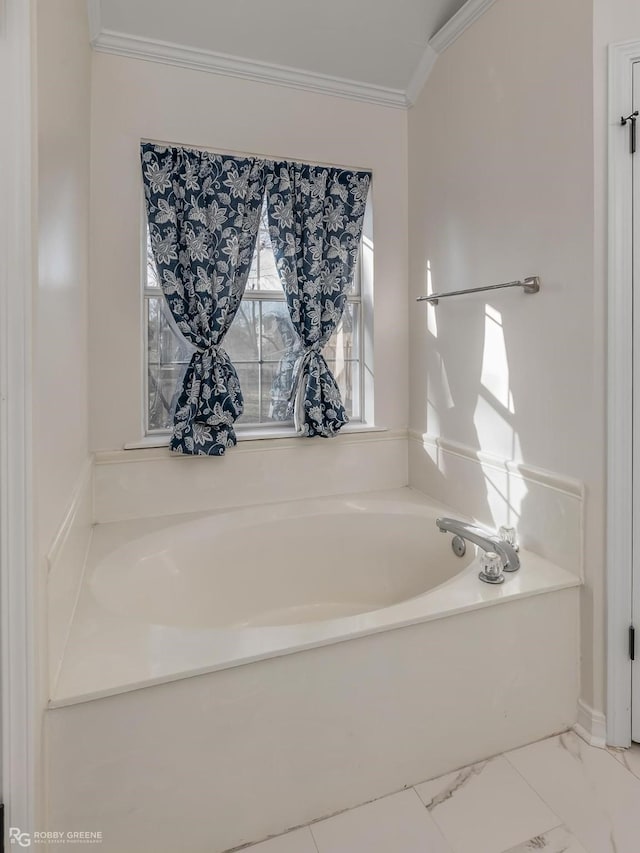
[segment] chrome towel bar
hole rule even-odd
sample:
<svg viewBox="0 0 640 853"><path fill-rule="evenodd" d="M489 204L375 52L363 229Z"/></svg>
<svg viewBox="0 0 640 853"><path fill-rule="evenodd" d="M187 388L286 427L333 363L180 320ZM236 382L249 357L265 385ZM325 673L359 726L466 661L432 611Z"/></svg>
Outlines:
<svg viewBox="0 0 640 853"><path fill-rule="evenodd" d="M536 276L526 277L523 281L513 281L499 284L468 289L433 294L429 296L418 297L416 301L421 302L426 301L433 305L437 305L440 299L455 296L495 290L504 288L519 287L523 288L525 293L532 294L539 292L540 288L540 277Z"/></svg>

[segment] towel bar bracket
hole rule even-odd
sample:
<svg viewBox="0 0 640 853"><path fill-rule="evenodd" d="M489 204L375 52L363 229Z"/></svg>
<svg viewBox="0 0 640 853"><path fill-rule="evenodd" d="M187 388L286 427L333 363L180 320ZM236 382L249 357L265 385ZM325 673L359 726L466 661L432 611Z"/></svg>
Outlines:
<svg viewBox="0 0 640 853"><path fill-rule="evenodd" d="M539 292L540 288L540 278L536 276L524 278L523 285L523 289L525 293L533 294Z"/></svg>

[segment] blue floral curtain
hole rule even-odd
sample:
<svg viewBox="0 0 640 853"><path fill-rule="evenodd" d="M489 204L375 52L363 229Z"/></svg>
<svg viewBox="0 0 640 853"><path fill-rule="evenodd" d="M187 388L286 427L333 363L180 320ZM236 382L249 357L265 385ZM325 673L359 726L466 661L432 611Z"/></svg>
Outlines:
<svg viewBox="0 0 640 853"><path fill-rule="evenodd" d="M163 292L179 331L196 349L186 373L175 411L171 451L194 455L222 455L227 447L237 444L233 424L243 411L243 399L236 371L222 345L225 336L235 316L244 292L254 252L267 176L271 171L271 165L255 158L238 158L201 151L143 143L141 147L142 169L152 250Z"/></svg>
<svg viewBox="0 0 640 853"><path fill-rule="evenodd" d="M348 420L336 381L321 351L341 320L357 261L366 203L371 177L370 173L285 162L276 163L267 187L267 207L271 240L292 323L299 337L290 408L297 431L306 436L334 437Z"/></svg>

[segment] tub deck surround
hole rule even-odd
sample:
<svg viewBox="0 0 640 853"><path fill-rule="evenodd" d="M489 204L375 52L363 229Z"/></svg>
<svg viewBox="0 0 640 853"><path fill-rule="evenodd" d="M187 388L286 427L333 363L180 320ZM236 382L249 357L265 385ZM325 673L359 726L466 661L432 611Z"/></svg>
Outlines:
<svg viewBox="0 0 640 853"><path fill-rule="evenodd" d="M103 831L103 853L218 853L283 832L569 728L575 720L578 691L578 588L568 588L428 621L228 669L49 710L46 715L49 827L95 827ZM491 814L500 822L504 802L498 800Z"/></svg>
<svg viewBox="0 0 640 853"><path fill-rule="evenodd" d="M166 447L95 453L95 521L102 523L246 506L404 487L409 481L407 466L407 430L348 427L332 440L313 441L294 436L264 439L242 441L222 458L196 458L170 454Z"/></svg>
<svg viewBox="0 0 640 853"><path fill-rule="evenodd" d="M82 575L86 564L92 533L93 503L93 469L92 460L87 460L79 477L62 524L47 556L48 571L47 580L47 624L49 663L49 683L54 684L57 679L81 586Z"/></svg>
<svg viewBox="0 0 640 853"><path fill-rule="evenodd" d="M488 526L495 520L497 524L509 524L517 528L521 546L584 578L584 526L585 488L583 483L572 478L520 462L510 461L437 436L410 431L408 446L410 485Z"/></svg>
<svg viewBox="0 0 640 853"><path fill-rule="evenodd" d="M507 576L504 585L495 587L480 583L473 547L462 560L453 555L449 537L437 531L436 516L451 513L409 488L211 513L103 524L95 528L84 581L59 676L50 700L53 708L276 657L578 586L578 577L529 552L521 550L522 570Z"/></svg>

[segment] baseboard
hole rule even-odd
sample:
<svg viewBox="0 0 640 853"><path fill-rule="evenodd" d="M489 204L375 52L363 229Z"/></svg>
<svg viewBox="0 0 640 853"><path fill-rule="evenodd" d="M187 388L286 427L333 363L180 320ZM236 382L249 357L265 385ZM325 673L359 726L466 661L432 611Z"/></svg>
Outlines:
<svg viewBox="0 0 640 853"><path fill-rule="evenodd" d="M578 714L577 721L574 725L574 730L578 736L590 745L602 749L606 748L606 719L603 713L595 710L582 700L578 700Z"/></svg>
<svg viewBox="0 0 640 853"><path fill-rule="evenodd" d="M92 533L93 515L93 492L94 468L93 457L88 457L80 472L62 523L47 554L48 641L50 689L54 685L58 675L79 592Z"/></svg>

